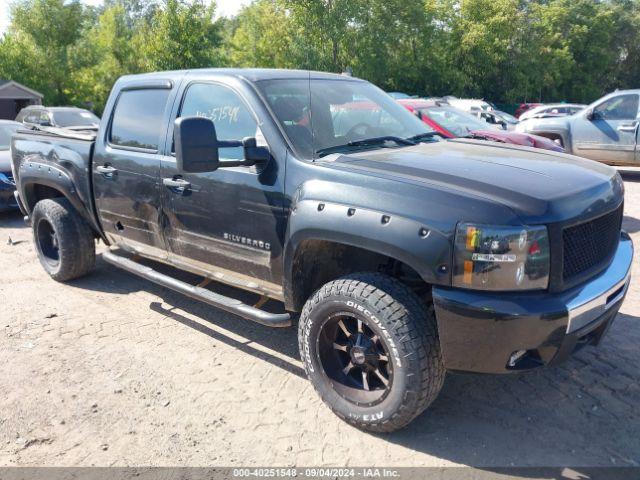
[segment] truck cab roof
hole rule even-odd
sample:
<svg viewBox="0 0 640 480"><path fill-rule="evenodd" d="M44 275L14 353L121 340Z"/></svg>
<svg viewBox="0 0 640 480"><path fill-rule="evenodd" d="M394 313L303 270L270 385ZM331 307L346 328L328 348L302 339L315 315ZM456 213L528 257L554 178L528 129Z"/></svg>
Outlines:
<svg viewBox="0 0 640 480"><path fill-rule="evenodd" d="M364 81L355 77L349 77L339 74L315 71L287 69L251 68L201 68L203 69L180 70L156 72L140 74L128 75L121 77L120 81L124 82L163 78L177 78L189 75L203 76L208 74L213 75L223 75L227 76L240 77L252 82L267 80L304 79L328 79L343 80Z"/></svg>

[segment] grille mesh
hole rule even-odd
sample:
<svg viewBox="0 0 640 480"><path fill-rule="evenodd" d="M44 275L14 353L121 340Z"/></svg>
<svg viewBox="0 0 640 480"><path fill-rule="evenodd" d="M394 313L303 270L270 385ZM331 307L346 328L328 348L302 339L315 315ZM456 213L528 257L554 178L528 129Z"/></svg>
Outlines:
<svg viewBox="0 0 640 480"><path fill-rule="evenodd" d="M618 244L622 219L622 206L616 210L587 222L563 229L563 280L567 281L578 275L604 263L610 260Z"/></svg>

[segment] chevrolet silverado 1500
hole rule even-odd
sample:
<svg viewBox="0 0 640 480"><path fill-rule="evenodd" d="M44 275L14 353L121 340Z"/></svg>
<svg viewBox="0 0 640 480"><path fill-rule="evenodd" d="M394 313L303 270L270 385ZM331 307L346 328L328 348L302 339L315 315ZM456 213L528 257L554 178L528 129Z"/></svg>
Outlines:
<svg viewBox="0 0 640 480"><path fill-rule="evenodd" d="M13 134L12 163L20 207L32 226L39 260L52 278L62 282L87 274L94 266L96 238L109 246L102 259L132 273L251 320L274 327L287 327L297 319L300 355L309 378L324 401L343 419L367 431L393 431L409 423L438 396L446 371L497 373L521 372L559 363L581 346L598 343L614 320L628 287L633 250L629 237L622 231L623 181L611 167L559 153L465 139L440 140L417 118L372 84L350 77L304 71L211 69L126 76L116 82L96 133L44 128ZM197 285L192 285L149 265L149 259L259 294L280 301L281 311L267 310ZM368 103L365 113L356 106Z"/></svg>

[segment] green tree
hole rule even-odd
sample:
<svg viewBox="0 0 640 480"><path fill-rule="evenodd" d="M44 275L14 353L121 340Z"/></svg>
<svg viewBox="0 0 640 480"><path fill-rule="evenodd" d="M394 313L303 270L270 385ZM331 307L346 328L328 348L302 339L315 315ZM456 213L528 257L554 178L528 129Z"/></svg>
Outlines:
<svg viewBox="0 0 640 480"><path fill-rule="evenodd" d="M14 4L11 13L12 21L9 33L3 39L0 49L2 55L7 57L9 61L19 59L22 54L28 63L23 74L11 72L14 66L2 63L3 75L19 81L25 77L30 78L29 84L43 92L46 96L47 101L57 104L69 104L74 86L71 82L71 73L78 60L73 58L73 47L80 37L84 29L95 21L95 10L84 6L77 0L66 2L62 0L24 0Z"/></svg>
<svg viewBox="0 0 640 480"><path fill-rule="evenodd" d="M82 36L72 50L76 59L81 58L85 60L74 67L71 78L75 86L72 98L75 104L91 106L97 113L101 113L113 85L120 76L137 72L141 70L140 62L132 43L133 32L129 25L128 14L123 5L117 4L105 9L100 15L96 24L84 31Z"/></svg>
<svg viewBox="0 0 640 480"><path fill-rule="evenodd" d="M222 38L220 21L215 20L215 1L206 6L203 0L195 0L190 3L184 3L177 0L167 0L165 8L156 10L149 24L145 24L139 28L133 40L134 47L141 53L140 58L143 69L148 71L220 66L224 64L221 47Z"/></svg>
<svg viewBox="0 0 640 480"><path fill-rule="evenodd" d="M283 4L277 0L257 0L241 10L231 26L227 43L229 61L232 65L240 67L288 68L298 67L293 57L292 42L292 22Z"/></svg>

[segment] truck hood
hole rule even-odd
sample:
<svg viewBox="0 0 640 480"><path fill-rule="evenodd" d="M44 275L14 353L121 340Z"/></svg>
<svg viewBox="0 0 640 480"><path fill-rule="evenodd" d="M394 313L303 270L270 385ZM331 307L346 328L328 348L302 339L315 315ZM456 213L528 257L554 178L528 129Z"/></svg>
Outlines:
<svg viewBox="0 0 640 480"><path fill-rule="evenodd" d="M591 217L619 206L623 196L622 181L614 168L574 156L531 148L487 143L482 141L465 139L456 139L401 148L382 149L338 155L327 161L328 166L344 169L406 183L418 184L426 187L457 192L461 195L480 197L509 207L525 223L531 224L548 223L582 217ZM425 192L424 202L427 209L429 202L429 192Z"/></svg>

